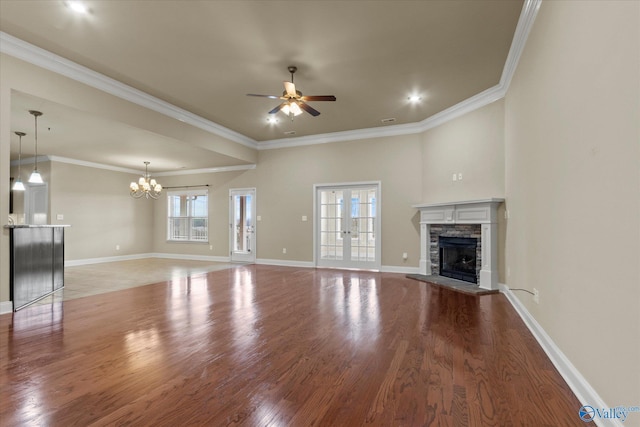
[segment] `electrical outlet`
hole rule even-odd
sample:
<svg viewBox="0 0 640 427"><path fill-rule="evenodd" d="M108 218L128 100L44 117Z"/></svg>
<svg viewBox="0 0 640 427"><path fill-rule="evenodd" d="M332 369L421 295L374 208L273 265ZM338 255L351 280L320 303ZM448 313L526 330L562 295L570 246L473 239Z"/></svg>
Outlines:
<svg viewBox="0 0 640 427"><path fill-rule="evenodd" d="M460 182L463 178L463 177L462 173L458 173L458 179Z"/></svg>
<svg viewBox="0 0 640 427"><path fill-rule="evenodd" d="M408 253L406 252L405 251L402 255L402 259L405 260L409 259L408 258Z"/></svg>
<svg viewBox="0 0 640 427"><path fill-rule="evenodd" d="M536 304L539 304L539 292L537 288L533 288L533 294L534 292L533 299Z"/></svg>
<svg viewBox="0 0 640 427"><path fill-rule="evenodd" d="M120 245L116 245L115 249L117 250L115 251L119 251L120 249Z"/></svg>
<svg viewBox="0 0 640 427"><path fill-rule="evenodd" d="M458 177L459 176L455 173L453 173L452 177L452 181L457 181Z"/></svg>
<svg viewBox="0 0 640 427"><path fill-rule="evenodd" d="M213 250L213 245L210 245L210 250Z"/></svg>
<svg viewBox="0 0 640 427"><path fill-rule="evenodd" d="M283 254L286 254L287 253L287 249L285 248L283 248L282 251Z"/></svg>

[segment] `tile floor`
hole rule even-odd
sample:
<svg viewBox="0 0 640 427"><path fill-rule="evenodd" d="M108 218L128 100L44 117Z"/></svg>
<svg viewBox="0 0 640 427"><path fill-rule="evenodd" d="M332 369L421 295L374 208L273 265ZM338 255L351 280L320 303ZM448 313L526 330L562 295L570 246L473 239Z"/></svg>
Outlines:
<svg viewBox="0 0 640 427"><path fill-rule="evenodd" d="M48 304L93 295L161 282L177 277L185 277L190 275L236 267L240 264L221 263L217 262L155 258L121 261L86 265L82 266L65 267L65 287L51 295L34 304Z"/></svg>

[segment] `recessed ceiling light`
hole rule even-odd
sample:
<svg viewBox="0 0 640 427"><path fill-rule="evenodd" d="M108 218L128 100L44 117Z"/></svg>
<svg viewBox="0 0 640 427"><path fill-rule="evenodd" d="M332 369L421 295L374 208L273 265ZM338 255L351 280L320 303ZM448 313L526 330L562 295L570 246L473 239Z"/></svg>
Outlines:
<svg viewBox="0 0 640 427"><path fill-rule="evenodd" d="M88 13L88 9L82 2L74 0L70 0L66 2L67 7L68 7L75 12L80 14L84 14Z"/></svg>
<svg viewBox="0 0 640 427"><path fill-rule="evenodd" d="M409 102L416 103L422 100L422 97L419 95L412 95L407 98Z"/></svg>
<svg viewBox="0 0 640 427"><path fill-rule="evenodd" d="M268 123L273 124L278 123L278 119L276 117L272 116L271 116L266 119Z"/></svg>

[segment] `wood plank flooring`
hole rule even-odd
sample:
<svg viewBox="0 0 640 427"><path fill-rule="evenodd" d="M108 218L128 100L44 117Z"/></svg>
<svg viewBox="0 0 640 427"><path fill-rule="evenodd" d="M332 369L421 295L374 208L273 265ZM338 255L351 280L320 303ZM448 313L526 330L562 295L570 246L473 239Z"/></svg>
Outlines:
<svg viewBox="0 0 640 427"><path fill-rule="evenodd" d="M30 307L19 312L0 316L0 424L4 426L200 425L215 426L562 426L583 425L577 414L581 406L503 295L470 296L394 274L265 266L244 266L62 302Z"/></svg>

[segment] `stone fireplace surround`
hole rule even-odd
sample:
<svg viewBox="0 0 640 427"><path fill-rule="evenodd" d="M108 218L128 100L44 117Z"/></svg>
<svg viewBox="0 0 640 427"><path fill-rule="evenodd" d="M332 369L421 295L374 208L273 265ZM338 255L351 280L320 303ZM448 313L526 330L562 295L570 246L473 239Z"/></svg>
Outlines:
<svg viewBox="0 0 640 427"><path fill-rule="evenodd" d="M469 225L480 225L480 269L478 275L478 286L485 290L498 290L497 235L498 231L497 210L498 206L505 201L501 197L488 199L434 204L422 204L414 205L420 212L420 234L421 238L420 247L420 273L424 275L437 274L438 269L437 260L432 257L432 239L436 246L433 250L437 251L437 242L439 234L446 235L460 235L465 234L470 230ZM440 227L440 225L447 225L447 227Z"/></svg>

